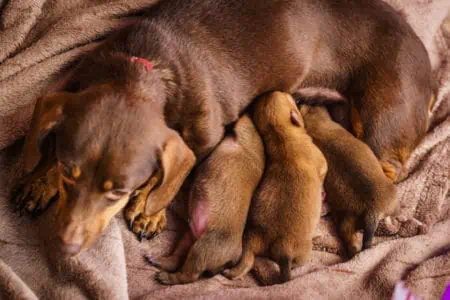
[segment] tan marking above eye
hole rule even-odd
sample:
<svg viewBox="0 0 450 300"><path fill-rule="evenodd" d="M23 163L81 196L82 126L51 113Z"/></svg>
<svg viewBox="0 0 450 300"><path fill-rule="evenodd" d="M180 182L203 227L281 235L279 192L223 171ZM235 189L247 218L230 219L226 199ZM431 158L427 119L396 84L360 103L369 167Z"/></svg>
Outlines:
<svg viewBox="0 0 450 300"><path fill-rule="evenodd" d="M112 190L113 186L113 182L110 180L106 180L103 185L103 187L105 191L109 191Z"/></svg>
<svg viewBox="0 0 450 300"><path fill-rule="evenodd" d="M73 178L77 179L78 178L80 177L81 173L81 169L77 166L73 166L71 171Z"/></svg>

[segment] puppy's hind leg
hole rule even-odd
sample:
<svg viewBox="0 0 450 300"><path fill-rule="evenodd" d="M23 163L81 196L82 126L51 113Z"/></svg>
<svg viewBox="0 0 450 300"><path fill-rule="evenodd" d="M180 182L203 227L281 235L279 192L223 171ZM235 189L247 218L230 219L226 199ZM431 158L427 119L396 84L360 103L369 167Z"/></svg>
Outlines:
<svg viewBox="0 0 450 300"><path fill-rule="evenodd" d="M360 250L360 247L356 238L357 224L357 220L356 216L348 214L344 216L340 216L337 221L338 221L338 228L339 234L345 245L350 258L357 254Z"/></svg>
<svg viewBox="0 0 450 300"><path fill-rule="evenodd" d="M260 247L255 246L261 245L261 241L259 241L257 237L251 235L251 238L247 240L244 244L242 257L237 265L230 269L225 270L221 273L230 280L241 279L253 268L255 260L255 252L259 253ZM245 235L244 238L245 241Z"/></svg>
<svg viewBox="0 0 450 300"><path fill-rule="evenodd" d="M284 283L289 281L291 280L291 276L292 262L293 261L292 257L291 257L286 256L282 257L278 263L280 268L280 283Z"/></svg>
<svg viewBox="0 0 450 300"><path fill-rule="evenodd" d="M300 264L304 264L308 258L311 252L312 248L312 242L307 240L302 241L283 238L278 240L271 246L271 256L273 260L277 262L280 268L280 276L278 282L274 282L269 284L283 283L287 282L291 280L291 271L294 263L298 265Z"/></svg>
<svg viewBox="0 0 450 300"><path fill-rule="evenodd" d="M249 250L244 250L244 252L241 259L238 264L234 267L223 271L222 274L230 280L241 279L253 268L255 259L255 255L252 250L248 249Z"/></svg>
<svg viewBox="0 0 450 300"><path fill-rule="evenodd" d="M227 238L213 233L205 233L205 235L198 239L191 248L187 256L183 266L180 271L173 273L162 272L157 275L157 280L162 283L170 285L177 284L183 284L196 281L205 271L214 271L219 270L234 258L235 251L226 246L232 244Z"/></svg>
<svg viewBox="0 0 450 300"><path fill-rule="evenodd" d="M160 257L156 259L149 255L145 256L148 262L152 265L164 271L171 272L175 272L179 267L183 259L185 258L187 253L192 245L194 241L192 235L190 231L187 231L179 241L176 246L173 252L168 256Z"/></svg>
<svg viewBox="0 0 450 300"><path fill-rule="evenodd" d="M363 227L364 232L363 235L363 240L362 249L364 250L370 248L372 244L372 240L378 225L378 219L376 214L374 211L370 211L365 214L363 222L364 222Z"/></svg>

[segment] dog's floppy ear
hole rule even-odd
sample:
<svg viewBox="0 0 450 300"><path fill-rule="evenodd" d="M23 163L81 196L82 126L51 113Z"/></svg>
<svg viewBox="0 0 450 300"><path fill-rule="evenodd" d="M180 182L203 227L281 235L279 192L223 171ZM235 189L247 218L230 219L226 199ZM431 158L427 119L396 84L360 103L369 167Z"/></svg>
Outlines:
<svg viewBox="0 0 450 300"><path fill-rule="evenodd" d="M165 143L162 149L158 155L159 159L160 169L156 172L160 179L158 186L153 190L151 191L147 201L146 214L152 215L167 207L178 191L195 164L196 158L192 150L185 143L178 133L174 132Z"/></svg>
<svg viewBox="0 0 450 300"><path fill-rule="evenodd" d="M24 150L24 171L27 173L33 171L40 161L43 155L48 155L48 149L42 149L47 146L46 141L49 135L61 122L63 118L63 105L71 95L71 94L64 92L57 92L38 99L35 107L31 122L30 128L25 139Z"/></svg>

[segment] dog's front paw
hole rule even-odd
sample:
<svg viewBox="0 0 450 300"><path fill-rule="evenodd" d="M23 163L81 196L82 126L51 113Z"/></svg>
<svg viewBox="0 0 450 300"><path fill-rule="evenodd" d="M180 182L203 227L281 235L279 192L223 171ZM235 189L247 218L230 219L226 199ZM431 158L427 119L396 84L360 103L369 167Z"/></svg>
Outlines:
<svg viewBox="0 0 450 300"><path fill-rule="evenodd" d="M35 179L31 179L17 186L13 191L11 200L17 211L21 216L25 212L29 212L34 216L38 216L46 210L54 200L56 200L58 196L58 173L56 167L50 169L45 176Z"/></svg>
<svg viewBox="0 0 450 300"><path fill-rule="evenodd" d="M136 234L136 235L141 242L143 238L150 239L157 235L165 228L166 224L166 213L165 209L151 216L145 215L145 207L146 199L144 199L138 195L125 210L125 218L128 224L131 231Z"/></svg>

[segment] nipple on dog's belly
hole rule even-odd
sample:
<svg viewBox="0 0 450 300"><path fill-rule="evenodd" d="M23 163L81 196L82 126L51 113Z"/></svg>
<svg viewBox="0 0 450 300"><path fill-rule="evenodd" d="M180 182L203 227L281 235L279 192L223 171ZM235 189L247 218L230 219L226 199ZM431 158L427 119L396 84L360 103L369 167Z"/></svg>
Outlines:
<svg viewBox="0 0 450 300"><path fill-rule="evenodd" d="M194 237L198 239L203 235L207 228L207 216L206 201L202 200L198 200L195 205L191 213L191 216L189 224Z"/></svg>

